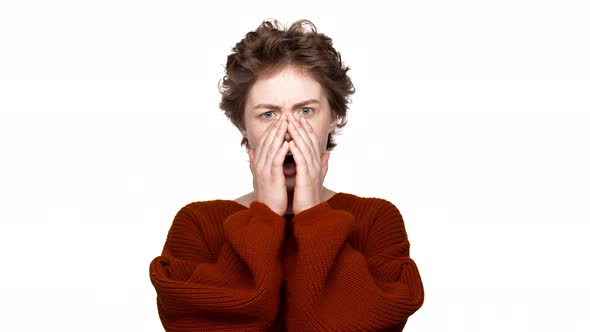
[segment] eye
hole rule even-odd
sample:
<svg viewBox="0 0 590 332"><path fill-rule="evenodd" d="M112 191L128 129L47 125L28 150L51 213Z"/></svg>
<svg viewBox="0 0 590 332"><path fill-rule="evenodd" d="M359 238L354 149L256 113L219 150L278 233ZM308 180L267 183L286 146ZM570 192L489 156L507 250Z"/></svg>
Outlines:
<svg viewBox="0 0 590 332"><path fill-rule="evenodd" d="M309 115L315 111L316 110L310 107L305 107L301 108L301 110L304 115ZM306 113L305 110L308 110Z"/></svg>
<svg viewBox="0 0 590 332"><path fill-rule="evenodd" d="M264 115L269 115L275 112L271 111L268 111L268 112L263 113L259 116L262 117L264 119L269 119L271 118L270 116L266 116Z"/></svg>

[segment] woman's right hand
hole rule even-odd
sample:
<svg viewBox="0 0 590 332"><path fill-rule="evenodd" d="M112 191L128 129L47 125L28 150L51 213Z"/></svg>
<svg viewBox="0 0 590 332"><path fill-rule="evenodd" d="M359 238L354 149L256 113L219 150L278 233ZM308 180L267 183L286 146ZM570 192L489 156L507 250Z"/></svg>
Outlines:
<svg viewBox="0 0 590 332"><path fill-rule="evenodd" d="M281 115L273 124L268 127L258 143L255 150L251 149L248 152L250 159L250 168L253 175L254 199L265 204L278 215L283 216L286 211L288 206L288 202L285 178L283 171L283 163L288 150L289 146L285 140L285 136L287 129L285 117Z"/></svg>

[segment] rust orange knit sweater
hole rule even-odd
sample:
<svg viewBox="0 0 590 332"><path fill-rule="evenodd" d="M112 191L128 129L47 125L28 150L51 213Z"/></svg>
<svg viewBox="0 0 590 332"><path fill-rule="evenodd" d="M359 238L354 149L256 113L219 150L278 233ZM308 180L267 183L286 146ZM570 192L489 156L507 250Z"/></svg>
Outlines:
<svg viewBox="0 0 590 332"><path fill-rule="evenodd" d="M423 303L423 288L417 267L409 255L409 243L402 218L397 208L386 199L361 197L345 193L337 193L328 200L296 215L280 216L263 203L254 200L249 208L230 200L218 200L195 202L184 206L175 216L161 256L155 258L150 265L150 277L157 293L157 305L161 321L167 331L401 331L407 320Z"/></svg>

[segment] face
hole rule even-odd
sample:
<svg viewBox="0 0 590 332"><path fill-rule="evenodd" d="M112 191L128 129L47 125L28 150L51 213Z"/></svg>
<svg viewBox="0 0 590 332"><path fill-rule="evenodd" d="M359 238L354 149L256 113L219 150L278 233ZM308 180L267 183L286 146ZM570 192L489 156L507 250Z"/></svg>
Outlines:
<svg viewBox="0 0 590 332"><path fill-rule="evenodd" d="M326 151L329 133L333 133L336 127L336 117L330 109L327 99L321 85L304 71L296 67L288 66L272 76L258 79L251 88L248 94L244 112L244 121L245 129L241 133L248 139L251 149L256 149L260 140L268 126L281 114L285 117L289 113L296 117L305 117L312 127L322 147L322 153ZM296 176L286 177L286 184L289 189L294 188ZM291 141L291 136L287 130L284 140Z"/></svg>

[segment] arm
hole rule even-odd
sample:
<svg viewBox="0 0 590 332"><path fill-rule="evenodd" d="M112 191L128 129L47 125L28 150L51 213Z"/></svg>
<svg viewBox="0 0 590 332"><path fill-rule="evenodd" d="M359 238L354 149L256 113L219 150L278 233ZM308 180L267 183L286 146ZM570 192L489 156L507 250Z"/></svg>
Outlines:
<svg viewBox="0 0 590 332"><path fill-rule="evenodd" d="M366 250L363 254L352 247L347 240L352 230L354 216L348 212L332 209L328 203L324 202L294 216L294 237L297 243L296 258L289 260L289 274L286 283L288 301L290 301L287 325L294 330L335 331L401 331L406 321L423 303L423 286L416 266L409 256L409 246L402 218L395 206L384 199L368 233ZM296 271L296 275L291 275L292 271Z"/></svg>
<svg viewBox="0 0 590 332"><path fill-rule="evenodd" d="M220 249L216 258L211 255L203 236L203 230L209 225L206 220L200 220L185 207L176 215L161 256L155 258L150 265L150 279L156 290L158 309L162 323L167 331L204 331L215 328L226 328L226 331L259 331L269 327L276 315L280 300L280 289L282 277L280 248L283 240L285 220L262 203L253 202L249 209L239 211L224 220L223 229L227 240Z"/></svg>

